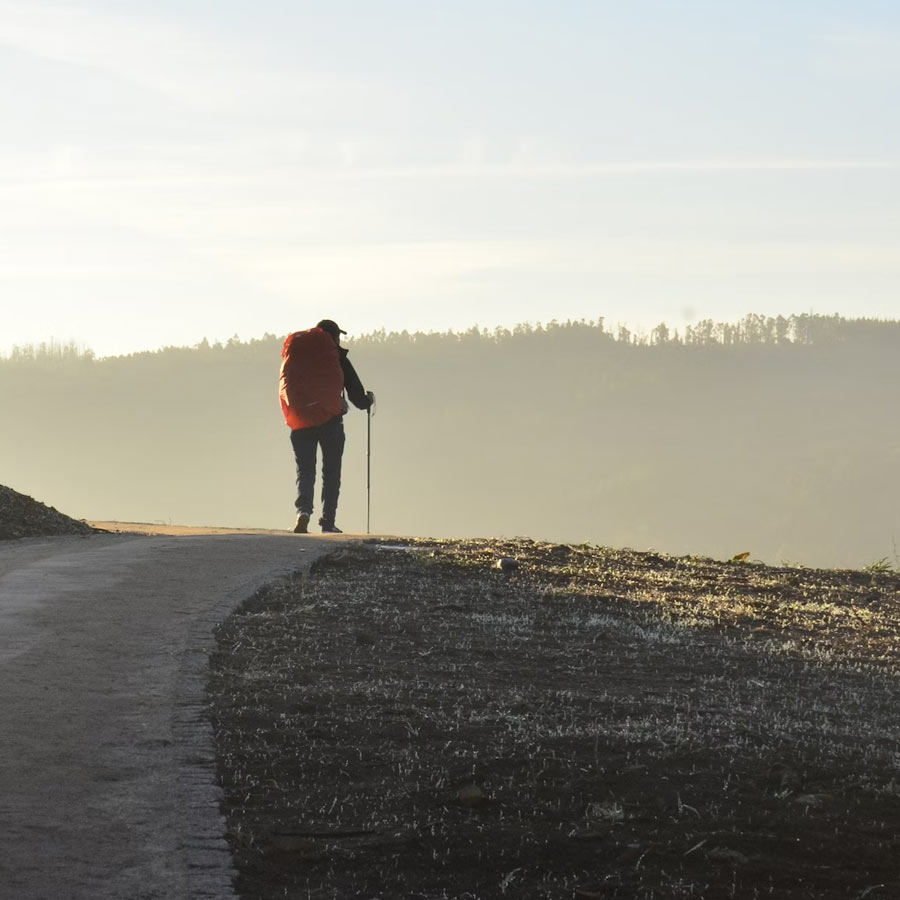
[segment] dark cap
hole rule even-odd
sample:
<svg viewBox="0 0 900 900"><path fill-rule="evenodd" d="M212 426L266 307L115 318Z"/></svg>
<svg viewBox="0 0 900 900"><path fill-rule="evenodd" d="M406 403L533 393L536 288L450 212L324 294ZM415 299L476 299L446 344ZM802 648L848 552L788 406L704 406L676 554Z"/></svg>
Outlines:
<svg viewBox="0 0 900 900"><path fill-rule="evenodd" d="M330 334L337 340L341 334L347 334L347 332L339 328L339 327L335 321L328 319L323 319L317 323L317 328L320 328Z"/></svg>

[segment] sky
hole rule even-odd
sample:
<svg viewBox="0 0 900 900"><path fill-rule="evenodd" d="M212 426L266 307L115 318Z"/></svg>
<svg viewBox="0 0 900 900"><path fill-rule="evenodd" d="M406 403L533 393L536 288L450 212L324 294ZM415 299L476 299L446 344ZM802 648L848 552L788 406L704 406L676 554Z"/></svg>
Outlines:
<svg viewBox="0 0 900 900"><path fill-rule="evenodd" d="M462 0L455 1L147 0L0 0L0 350L52 340L78 343L101 356L302 329L330 316L349 332L457 330L583 318L648 332L662 320L675 329L705 317L731 322L747 314L820 313L900 319L900 119L894 114L900 83L900 6L893 0L613 2Z"/></svg>

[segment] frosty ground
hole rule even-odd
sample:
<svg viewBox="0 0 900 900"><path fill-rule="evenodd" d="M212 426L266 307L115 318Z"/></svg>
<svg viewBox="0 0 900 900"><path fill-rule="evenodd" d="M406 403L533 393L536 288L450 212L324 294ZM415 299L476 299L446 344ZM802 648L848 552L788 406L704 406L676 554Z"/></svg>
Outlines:
<svg viewBox="0 0 900 900"><path fill-rule="evenodd" d="M248 601L219 630L208 683L221 780L242 898L254 898L409 898L567 898L853 898L879 900L900 896L900 680L900 578L889 572L821 571L522 541L411 541L344 548L300 577L270 587ZM494 567L500 557L514 557L519 567L506 572Z"/></svg>

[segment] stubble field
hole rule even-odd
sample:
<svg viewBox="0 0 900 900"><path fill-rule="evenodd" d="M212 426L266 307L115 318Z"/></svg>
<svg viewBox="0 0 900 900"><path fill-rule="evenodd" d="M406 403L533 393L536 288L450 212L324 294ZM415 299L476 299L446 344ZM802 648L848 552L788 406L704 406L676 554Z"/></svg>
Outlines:
<svg viewBox="0 0 900 900"><path fill-rule="evenodd" d="M420 541L343 548L303 576L272 586L250 600L220 628L208 683L228 825L243 899L360 900L674 898L886 899L900 897L900 643L900 579L897 574L779 569L753 564L521 541ZM519 567L505 572L495 567L501 557L515 558Z"/></svg>

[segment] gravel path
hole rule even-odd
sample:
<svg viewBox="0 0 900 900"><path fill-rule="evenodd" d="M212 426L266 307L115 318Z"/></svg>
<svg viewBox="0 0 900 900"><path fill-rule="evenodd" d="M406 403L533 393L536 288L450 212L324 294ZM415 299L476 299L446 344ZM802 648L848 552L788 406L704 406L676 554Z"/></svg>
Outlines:
<svg viewBox="0 0 900 900"><path fill-rule="evenodd" d="M233 897L231 859L219 810L210 728L204 717L207 655L213 644L212 628L264 583L301 568L334 548L335 538L243 534L185 537L102 535L22 540L0 545L0 900L176 900Z"/></svg>

